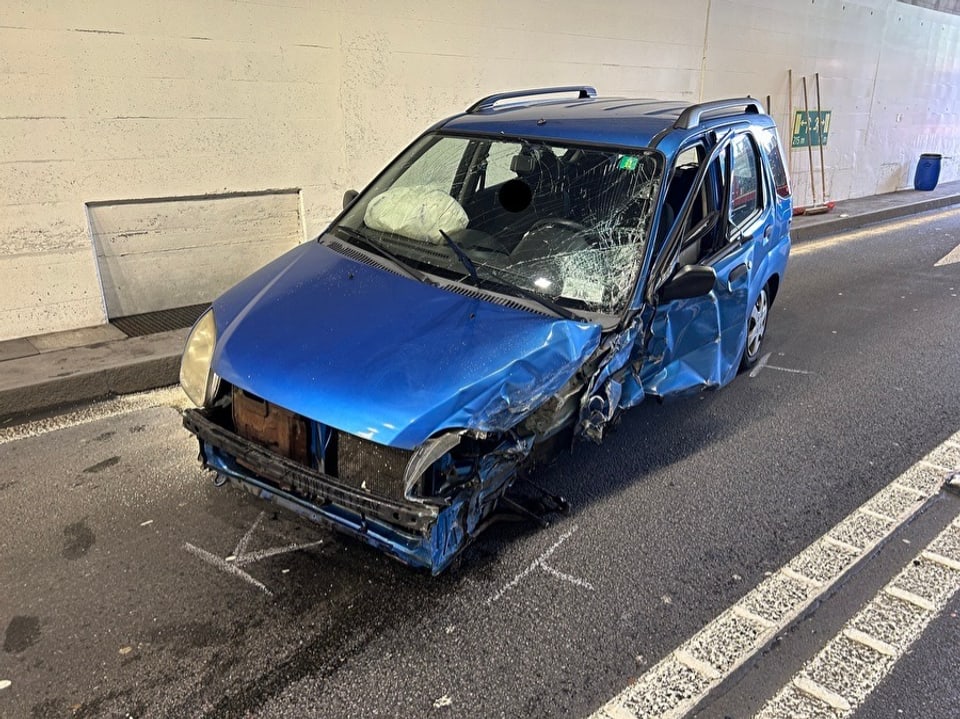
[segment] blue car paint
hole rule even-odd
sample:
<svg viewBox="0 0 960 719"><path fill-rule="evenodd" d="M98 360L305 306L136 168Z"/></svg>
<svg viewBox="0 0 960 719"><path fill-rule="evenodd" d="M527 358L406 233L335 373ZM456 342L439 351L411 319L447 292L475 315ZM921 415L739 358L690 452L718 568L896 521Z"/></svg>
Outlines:
<svg viewBox="0 0 960 719"><path fill-rule="evenodd" d="M212 368L221 378L289 410L358 436L400 449L414 449L435 434L452 428L499 432L510 428L558 391L598 347L601 330L598 324L557 319L461 295L352 260L315 241L299 246L227 292L212 304L219 335Z"/></svg>
<svg viewBox="0 0 960 719"><path fill-rule="evenodd" d="M240 465L228 454L208 443L201 441L201 454L205 466L230 479L262 499L279 505L312 521L353 537L370 545L411 566L429 570L434 574L442 572L469 537L477 532L480 519L484 516L484 506L495 498L505 483L513 479L517 460L527 455L532 447L532 438L505 443L482 458L479 469L480 492L461 491L441 510L427 535L405 532L385 522L364 516L332 503L317 505L304 500L291 493L274 487Z"/></svg>
<svg viewBox="0 0 960 719"><path fill-rule="evenodd" d="M789 235L792 207L790 199L778 196L765 163L762 177L766 195L773 199L747 231L747 238L716 260L708 262L717 272L717 279L713 290L706 296L668 302L657 307L651 322L650 340L646 348L640 380L646 394L657 397L682 396L724 386L736 376L746 343L747 315L759 296L761 289L771 283L777 286L785 274L791 243ZM740 264L747 264L747 273L734 281L729 279L730 271ZM772 121L758 123L772 127Z"/></svg>
<svg viewBox="0 0 960 719"><path fill-rule="evenodd" d="M639 403L647 394L660 397L722 386L735 376L745 342L746 315L764 285L783 278L789 252L790 200L775 197L763 221L774 229L740 250L731 265L747 258L750 270L741 280L727 283L721 266L715 288L707 296L652 306L645 301L655 247L650 242L632 304L633 320L601 338L599 325L547 318L454 294L354 262L315 242L297 248L241 283L213 303L219 336L213 367L221 377L286 408L351 433L408 450L447 428L499 431L512 427L554 394L592 357L596 366L582 396L578 430L599 441L603 427L618 411ZM333 505L316 506L265 483L214 447L202 442L205 463L275 502L350 534L408 563L440 572L478 527L486 503L495 499L532 448L533 439L514 438L481 459L477 472L477 491L454 494L427 536L415 536ZM707 119L689 132L669 126L684 104L599 99L565 107L565 116L543 120L553 102L458 116L436 124L431 130L470 135L505 134L533 139L656 148L670 166L687 139L726 122ZM773 126L771 119L761 116L750 121L757 126ZM662 216L659 202L651 235ZM643 105L647 116L637 116L636 107Z"/></svg>
<svg viewBox="0 0 960 719"><path fill-rule="evenodd" d="M467 501L467 497L461 497L440 513L428 536L420 536L402 531L384 522L364 517L334 504L315 505L274 487L237 465L232 458L214 446L203 442L202 451L205 466L233 480L262 499L275 503L316 523L324 525L362 541L412 566L431 570L437 574L446 567L463 541L463 529L457 519Z"/></svg>

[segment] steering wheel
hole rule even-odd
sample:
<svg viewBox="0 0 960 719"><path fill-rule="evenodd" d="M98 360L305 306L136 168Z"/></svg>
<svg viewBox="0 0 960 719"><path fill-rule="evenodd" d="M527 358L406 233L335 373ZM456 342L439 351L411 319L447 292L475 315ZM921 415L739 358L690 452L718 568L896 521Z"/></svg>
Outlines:
<svg viewBox="0 0 960 719"><path fill-rule="evenodd" d="M473 230L462 230L453 234L454 238L462 249L473 252L474 251L492 254L500 254L505 255L509 254L509 250L495 237L484 232Z"/></svg>
<svg viewBox="0 0 960 719"><path fill-rule="evenodd" d="M528 233L532 232L542 227L550 225L562 227L577 232L585 231L587 228L577 221L561 217L548 217L537 221L529 228Z"/></svg>

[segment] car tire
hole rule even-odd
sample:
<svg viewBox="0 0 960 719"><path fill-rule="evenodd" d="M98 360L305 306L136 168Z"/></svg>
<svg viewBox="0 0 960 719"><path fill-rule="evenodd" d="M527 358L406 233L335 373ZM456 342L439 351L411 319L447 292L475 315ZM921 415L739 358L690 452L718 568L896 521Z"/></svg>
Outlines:
<svg viewBox="0 0 960 719"><path fill-rule="evenodd" d="M740 370L746 370L752 368L759 359L769 317L770 303L770 298L768 286L764 286L761 290L747 317L746 336L745 345L741 361Z"/></svg>

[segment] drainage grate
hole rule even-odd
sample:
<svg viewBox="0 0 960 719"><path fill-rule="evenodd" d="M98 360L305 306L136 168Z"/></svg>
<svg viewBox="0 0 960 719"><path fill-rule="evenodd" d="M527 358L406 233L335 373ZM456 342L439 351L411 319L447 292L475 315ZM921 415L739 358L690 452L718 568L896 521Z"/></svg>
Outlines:
<svg viewBox="0 0 960 719"><path fill-rule="evenodd" d="M112 318L109 323L131 337L143 336L192 326L202 313L209 307L209 303L201 304L122 317Z"/></svg>

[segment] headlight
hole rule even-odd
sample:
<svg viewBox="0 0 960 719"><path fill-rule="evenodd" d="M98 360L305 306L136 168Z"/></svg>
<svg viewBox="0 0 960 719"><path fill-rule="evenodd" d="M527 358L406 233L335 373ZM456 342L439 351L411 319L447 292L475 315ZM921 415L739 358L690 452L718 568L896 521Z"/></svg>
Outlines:
<svg viewBox="0 0 960 719"><path fill-rule="evenodd" d="M448 433L429 439L416 449L408 462L404 476L404 494L407 499L417 499L412 494L413 489L425 471L434 463L459 444L463 431Z"/></svg>
<svg viewBox="0 0 960 719"><path fill-rule="evenodd" d="M216 326L212 309L204 313L194 326L187 340L182 357L180 372L180 385L191 401L199 407L205 406L215 395L219 379L211 370L212 359L216 343Z"/></svg>

